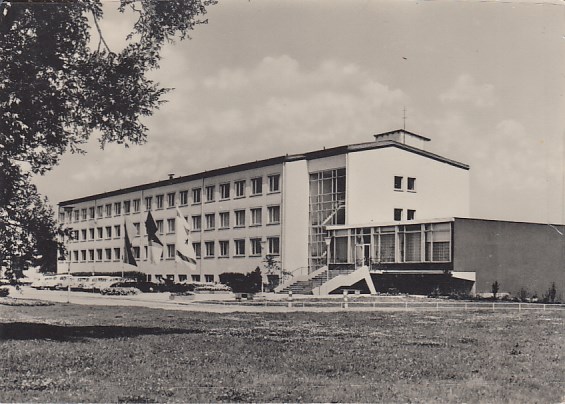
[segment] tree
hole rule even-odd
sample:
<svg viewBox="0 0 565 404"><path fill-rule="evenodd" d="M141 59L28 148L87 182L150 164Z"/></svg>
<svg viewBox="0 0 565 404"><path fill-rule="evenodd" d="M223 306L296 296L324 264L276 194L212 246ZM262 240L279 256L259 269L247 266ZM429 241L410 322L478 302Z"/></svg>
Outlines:
<svg viewBox="0 0 565 404"><path fill-rule="evenodd" d="M497 295L499 291L500 286L498 282L498 281L495 280L492 284L491 287L491 291L493 295L494 300L498 299L497 298Z"/></svg>
<svg viewBox="0 0 565 404"><path fill-rule="evenodd" d="M8 2L0 0L0 120L0 188L3 192L0 202L0 245L4 254L13 257L28 257L35 248L52 247L46 239L57 233L47 201L40 198L30 181L30 174L42 174L57 164L64 152L83 153L81 147L94 132L98 135L101 147L110 142L127 145L145 143L148 129L140 119L151 115L165 101L163 97L170 89L162 88L147 77L147 73L159 67L160 53L165 43L187 38L189 33L197 24L206 23L201 17L215 0L120 0L117 4L122 13L129 11L136 17L126 46L120 50L111 50L98 23L104 17L101 0L58 1L53 0ZM33 205L42 213L31 220L26 198L33 194Z"/></svg>

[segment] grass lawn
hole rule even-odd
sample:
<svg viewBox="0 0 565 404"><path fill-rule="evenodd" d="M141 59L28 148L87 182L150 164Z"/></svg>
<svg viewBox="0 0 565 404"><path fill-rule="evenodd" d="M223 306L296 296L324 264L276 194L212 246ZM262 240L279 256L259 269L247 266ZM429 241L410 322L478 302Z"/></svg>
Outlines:
<svg viewBox="0 0 565 404"><path fill-rule="evenodd" d="M460 402L556 403L565 400L564 362L565 358L564 314L557 312L350 312L328 313L248 313L222 314L166 311L132 307L96 307L57 304L34 307L0 305L0 402L215 402L219 401L272 402Z"/></svg>

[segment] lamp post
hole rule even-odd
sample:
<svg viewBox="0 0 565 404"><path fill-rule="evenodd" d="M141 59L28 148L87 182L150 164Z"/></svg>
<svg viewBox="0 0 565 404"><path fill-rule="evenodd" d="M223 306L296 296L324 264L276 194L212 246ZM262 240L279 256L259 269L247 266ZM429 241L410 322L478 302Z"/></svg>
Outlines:
<svg viewBox="0 0 565 404"><path fill-rule="evenodd" d="M266 241L262 239L261 238L260 245L261 251L261 255L262 259L264 256L266 261L266 257L264 254L265 247ZM261 266L261 294L264 294L264 288L263 273L263 269Z"/></svg>
<svg viewBox="0 0 565 404"><path fill-rule="evenodd" d="M66 246L67 258L67 303L70 303L70 292L71 286L70 282L71 266L71 253L68 247L72 238L72 231L73 231L71 227L69 227L66 234L67 238ZM68 212L69 222L71 217L74 206L66 206L63 208L66 215ZM64 238L62 242L65 242ZM62 236L65 237L65 234Z"/></svg>
<svg viewBox="0 0 565 404"><path fill-rule="evenodd" d="M330 254L330 246L332 238L332 237L327 236L329 237L325 237L324 239L326 246L326 264L327 268L326 275L326 281L329 281L329 274Z"/></svg>

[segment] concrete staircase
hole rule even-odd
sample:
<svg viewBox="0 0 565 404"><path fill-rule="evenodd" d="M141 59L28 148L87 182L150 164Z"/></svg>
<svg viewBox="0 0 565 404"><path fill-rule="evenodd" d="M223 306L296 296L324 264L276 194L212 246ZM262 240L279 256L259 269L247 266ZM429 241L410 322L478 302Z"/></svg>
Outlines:
<svg viewBox="0 0 565 404"><path fill-rule="evenodd" d="M318 289L329 280L341 275L348 275L354 272L354 268L341 268L329 270L329 275L328 272L327 267L323 267L313 272L306 277L301 277L287 283L275 292L279 293L287 293L291 290L293 294L317 294L314 289Z"/></svg>

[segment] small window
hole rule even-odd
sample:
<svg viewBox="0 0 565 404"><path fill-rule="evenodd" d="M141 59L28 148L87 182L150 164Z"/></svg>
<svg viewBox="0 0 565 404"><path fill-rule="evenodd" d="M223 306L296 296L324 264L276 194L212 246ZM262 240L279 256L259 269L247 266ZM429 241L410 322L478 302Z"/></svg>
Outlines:
<svg viewBox="0 0 565 404"><path fill-rule="evenodd" d="M173 218L171 219L167 219L167 233L175 233L175 219Z"/></svg>
<svg viewBox="0 0 565 404"><path fill-rule="evenodd" d="M257 177L259 178L254 178L251 180L252 190L252 195L257 195L262 194L262 177Z"/></svg>
<svg viewBox="0 0 565 404"><path fill-rule="evenodd" d="M272 237L268 238L268 253L272 255L279 255L280 253L280 241L279 237Z"/></svg>
<svg viewBox="0 0 565 404"><path fill-rule="evenodd" d="M112 236L112 228L111 226L107 226L105 229L106 233L106 239L110 239Z"/></svg>
<svg viewBox="0 0 565 404"><path fill-rule="evenodd" d="M408 177L407 180L407 190L410 191L416 191L416 178Z"/></svg>
<svg viewBox="0 0 565 404"><path fill-rule="evenodd" d="M140 199L134 199L133 202L133 209L136 213L140 211Z"/></svg>
<svg viewBox="0 0 565 404"><path fill-rule="evenodd" d="M89 261L94 261L94 259L95 253L93 249L88 250L89 252Z"/></svg>
<svg viewBox="0 0 565 404"><path fill-rule="evenodd" d="M185 274L180 274L178 275L179 281L179 282L184 283L182 282L187 282L188 278L189 277Z"/></svg>
<svg viewBox="0 0 565 404"><path fill-rule="evenodd" d="M401 176L395 176L394 179L394 189L397 190L402 190L403 184L402 186L403 181L403 177Z"/></svg>
<svg viewBox="0 0 565 404"><path fill-rule="evenodd" d="M146 211L148 211L152 209L152 197L145 197L145 207Z"/></svg>
<svg viewBox="0 0 565 404"><path fill-rule="evenodd" d="M197 204L201 203L201 188L193 188L192 191L192 196L193 204Z"/></svg>
<svg viewBox="0 0 565 404"><path fill-rule="evenodd" d="M245 225L245 210L236 210L238 211L234 211L235 217L235 227L244 227Z"/></svg>
<svg viewBox="0 0 565 404"><path fill-rule="evenodd" d="M120 238L121 236L121 224L120 226L119 224L114 226L114 237L116 238Z"/></svg>
<svg viewBox="0 0 565 404"><path fill-rule="evenodd" d="M140 260L140 247L138 246L134 246L133 249L133 255L134 259Z"/></svg>
<svg viewBox="0 0 565 404"><path fill-rule="evenodd" d="M102 206L97 206L97 216L98 218L102 218L103 216L103 211L104 207Z"/></svg>
<svg viewBox="0 0 565 404"><path fill-rule="evenodd" d="M213 230L215 227L215 214L213 213L211 214L207 214L205 215L206 225L206 230Z"/></svg>
<svg viewBox="0 0 565 404"><path fill-rule="evenodd" d="M82 229L81 232L82 240L85 241L87 240L87 229Z"/></svg>
<svg viewBox="0 0 565 404"><path fill-rule="evenodd" d="M163 209L164 199L164 195L157 195L156 198L156 209Z"/></svg>
<svg viewBox="0 0 565 404"><path fill-rule="evenodd" d="M173 244L167 244L167 257L168 259L172 259L175 258L175 245Z"/></svg>
<svg viewBox="0 0 565 404"><path fill-rule="evenodd" d="M269 206L268 209L268 216L269 224L275 224L280 222L280 206Z"/></svg>
<svg viewBox="0 0 565 404"><path fill-rule="evenodd" d="M221 240L220 242L219 240L219 249L220 257L228 257L229 255L229 241L225 240Z"/></svg>
<svg viewBox="0 0 565 404"><path fill-rule="evenodd" d="M121 215L121 202L118 202L114 203L114 215L117 216Z"/></svg>
<svg viewBox="0 0 565 404"><path fill-rule="evenodd" d="M74 219L75 223L77 221L79 221L80 215L80 214L79 210L75 210L74 213ZM111 209L111 206L110 207Z"/></svg>
<svg viewBox="0 0 565 404"><path fill-rule="evenodd" d="M81 216L83 221L86 220L87 220L87 209L85 208L81 210Z"/></svg>
<svg viewBox="0 0 565 404"><path fill-rule="evenodd" d="M280 175L278 174L276 175L271 175L268 177L269 185L269 192L279 192L280 190Z"/></svg>
<svg viewBox="0 0 565 404"><path fill-rule="evenodd" d="M106 204L105 207L105 211L106 217L110 217L112 214L112 205L110 204Z"/></svg>
<svg viewBox="0 0 565 404"><path fill-rule="evenodd" d="M200 282L200 275L191 275L191 278L193 282Z"/></svg>
<svg viewBox="0 0 565 404"><path fill-rule="evenodd" d="M206 241L205 244L205 257L214 257L215 253L214 248L215 246L213 241Z"/></svg>
<svg viewBox="0 0 565 404"><path fill-rule="evenodd" d="M245 240L243 239L236 239L238 240L234 240L235 252L235 256L245 256Z"/></svg>
<svg viewBox="0 0 565 404"><path fill-rule="evenodd" d="M134 223L133 222L134 230L134 236L140 236L140 223L138 222Z"/></svg>
<svg viewBox="0 0 565 404"><path fill-rule="evenodd" d="M407 220L413 220L415 219L415 215L416 211L414 210L412 210L408 209L407 212Z"/></svg>
<svg viewBox="0 0 565 404"><path fill-rule="evenodd" d="M236 181L234 184L235 193L235 197L244 197L245 195L245 191L246 181L244 180L239 180L241 181Z"/></svg>
<svg viewBox="0 0 565 404"><path fill-rule="evenodd" d="M89 210L89 217L90 219L94 219L95 217L95 209L94 207L90 207Z"/></svg>
<svg viewBox="0 0 565 404"><path fill-rule="evenodd" d="M101 227L99 227L95 230L97 230L97 237L98 239L102 239L103 237L103 228Z"/></svg>
<svg viewBox="0 0 565 404"><path fill-rule="evenodd" d="M228 183L223 183L225 184L220 184L220 197L222 200L229 199L230 197L230 184Z"/></svg>
<svg viewBox="0 0 565 404"><path fill-rule="evenodd" d="M79 252L80 251L77 250L73 251L73 260L74 262L78 262L79 258Z"/></svg>
<svg viewBox="0 0 565 404"><path fill-rule="evenodd" d="M201 216L199 215L195 216L192 216L192 223L193 231L200 230L201 230Z"/></svg>
<svg viewBox="0 0 565 404"><path fill-rule="evenodd" d="M131 210L131 201L128 200L123 202L123 206L124 214L129 214Z"/></svg>
<svg viewBox="0 0 565 404"><path fill-rule="evenodd" d="M401 221L402 219L402 211L404 210L400 209L396 208L395 210L394 208L394 221Z"/></svg>
<svg viewBox="0 0 565 404"><path fill-rule="evenodd" d="M170 207L175 207L175 199L176 195L173 191L173 193L168 193L167 196L167 205L170 209Z"/></svg>
<svg viewBox="0 0 565 404"><path fill-rule="evenodd" d="M225 229L229 228L230 224L229 212L221 212L219 213L220 223L220 227L221 229Z"/></svg>
<svg viewBox="0 0 565 404"><path fill-rule="evenodd" d="M81 261L86 261L86 257L87 251L85 250L81 250Z"/></svg>
<svg viewBox="0 0 565 404"><path fill-rule="evenodd" d="M111 261L112 257L112 252L111 248L106 248L105 251L105 260L107 261Z"/></svg>
<svg viewBox="0 0 565 404"><path fill-rule="evenodd" d="M260 226L262 223L262 208L252 208L251 211L251 225L254 226Z"/></svg>
<svg viewBox="0 0 565 404"><path fill-rule="evenodd" d="M206 189L206 202L213 202L215 199L215 186L213 185L211 186L207 186Z"/></svg>
<svg viewBox="0 0 565 404"><path fill-rule="evenodd" d="M188 203L188 191L184 190L186 191L181 191L179 195L180 195L180 205L187 205Z"/></svg>
<svg viewBox="0 0 565 404"><path fill-rule="evenodd" d="M120 252L121 254L121 249L119 248L114 248L114 260L120 260L121 255Z"/></svg>
<svg viewBox="0 0 565 404"><path fill-rule="evenodd" d="M204 276L205 278L205 282L208 283L213 283L214 281L214 275L209 274L205 274Z"/></svg>
<svg viewBox="0 0 565 404"><path fill-rule="evenodd" d="M156 220L156 222L157 230L159 234L163 234L164 230L164 221L162 220Z"/></svg>
<svg viewBox="0 0 565 404"><path fill-rule="evenodd" d="M101 249L97 249L96 251L97 261L102 261L103 259L103 250Z"/></svg>
<svg viewBox="0 0 565 404"><path fill-rule="evenodd" d="M90 240L94 240L95 238L95 230L94 228L90 228L89 231L89 238Z"/></svg>
<svg viewBox="0 0 565 404"><path fill-rule="evenodd" d="M261 246L261 239L259 238L252 238L254 239L250 239L251 247L251 255L256 256L262 255L261 254L262 249Z"/></svg>
<svg viewBox="0 0 565 404"><path fill-rule="evenodd" d="M194 242L196 243L192 243L196 258L201 258L201 243L199 242Z"/></svg>

